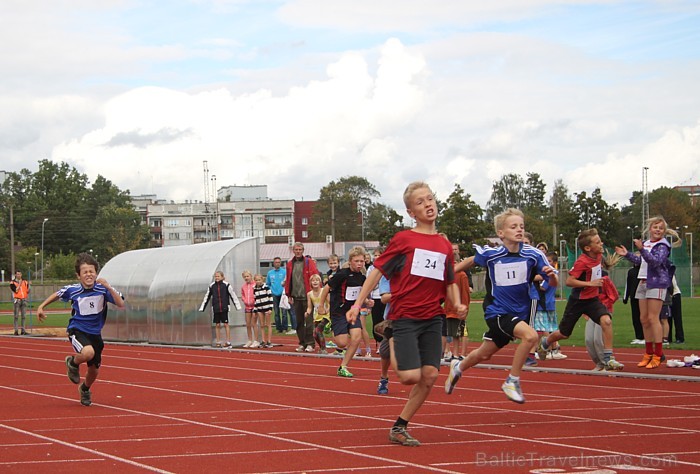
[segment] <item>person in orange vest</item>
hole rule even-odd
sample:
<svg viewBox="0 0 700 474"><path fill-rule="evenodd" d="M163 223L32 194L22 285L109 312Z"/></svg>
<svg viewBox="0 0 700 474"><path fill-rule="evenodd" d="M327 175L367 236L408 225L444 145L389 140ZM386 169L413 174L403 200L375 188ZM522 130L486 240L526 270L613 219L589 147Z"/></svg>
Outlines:
<svg viewBox="0 0 700 474"><path fill-rule="evenodd" d="M10 288L13 294L14 312L14 335L19 335L18 330L18 317L21 313L21 335L27 335L25 328L25 319L27 300L30 290L30 286L28 281L22 279L22 274L20 271L16 271L13 279L10 284Z"/></svg>

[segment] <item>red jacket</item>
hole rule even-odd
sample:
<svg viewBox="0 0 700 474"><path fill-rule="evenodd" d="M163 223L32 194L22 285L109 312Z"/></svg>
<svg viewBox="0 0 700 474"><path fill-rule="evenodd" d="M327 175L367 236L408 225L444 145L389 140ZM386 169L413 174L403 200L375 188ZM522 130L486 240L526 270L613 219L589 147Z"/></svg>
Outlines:
<svg viewBox="0 0 700 474"><path fill-rule="evenodd" d="M615 302L619 299L619 293L617 289L612 281L607 275L602 278L602 285L599 297L600 300L612 314L613 306Z"/></svg>
<svg viewBox="0 0 700 474"><path fill-rule="evenodd" d="M307 294L311 289L309 280L312 274L319 274L315 261L306 255L304 258L304 268L303 273L305 289L304 294ZM286 267L287 276L285 284L285 293L288 297L292 297L291 292L291 286L293 278L293 266L295 258L293 257L287 262Z"/></svg>

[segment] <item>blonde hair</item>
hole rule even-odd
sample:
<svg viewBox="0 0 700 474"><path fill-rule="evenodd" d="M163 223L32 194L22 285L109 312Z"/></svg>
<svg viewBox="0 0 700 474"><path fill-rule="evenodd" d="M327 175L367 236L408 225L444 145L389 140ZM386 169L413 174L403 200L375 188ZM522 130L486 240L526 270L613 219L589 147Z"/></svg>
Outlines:
<svg viewBox="0 0 700 474"><path fill-rule="evenodd" d="M514 208L509 208L494 217L494 225L496 232L502 229L505 224L505 222L509 217L516 216L520 217L524 219L524 213L518 209Z"/></svg>
<svg viewBox="0 0 700 474"><path fill-rule="evenodd" d="M403 195L403 199L406 209L410 209L410 203L411 205L410 199L413 193L418 189L427 188L432 194L432 190L426 182L420 181L416 181L409 184L406 188Z"/></svg>
<svg viewBox="0 0 700 474"><path fill-rule="evenodd" d="M312 274L309 278L309 282L311 283L312 281L317 280L319 281L319 283L323 284L323 282L321 276L317 274Z"/></svg>
<svg viewBox="0 0 700 474"><path fill-rule="evenodd" d="M614 252L610 252L606 250L604 256L602 260L602 265L605 270L609 270L618 264L622 257Z"/></svg>
<svg viewBox="0 0 700 474"><path fill-rule="evenodd" d="M647 219L643 233L649 239L651 227L655 224L662 222L664 226L665 230L664 236L668 235L672 237L671 242L672 247L676 248L681 246L682 242L680 237L678 233L673 229L668 227L667 223L663 217L659 215Z"/></svg>
<svg viewBox="0 0 700 474"><path fill-rule="evenodd" d="M251 271L247 269L246 269L242 271L242 275L244 278L246 274L251 275L249 276L253 277L253 275Z"/></svg>
<svg viewBox="0 0 700 474"><path fill-rule="evenodd" d="M336 254L332 254L328 256L327 260L329 261L334 260L339 261L339 256Z"/></svg>
<svg viewBox="0 0 700 474"><path fill-rule="evenodd" d="M264 278L262 274L258 273L256 273L253 277L254 280L258 280L259 279L264 281Z"/></svg>
<svg viewBox="0 0 700 474"><path fill-rule="evenodd" d="M355 257L360 255L364 257L367 253L364 247L360 246L356 246L352 248L351 248L348 254L348 259L350 260Z"/></svg>

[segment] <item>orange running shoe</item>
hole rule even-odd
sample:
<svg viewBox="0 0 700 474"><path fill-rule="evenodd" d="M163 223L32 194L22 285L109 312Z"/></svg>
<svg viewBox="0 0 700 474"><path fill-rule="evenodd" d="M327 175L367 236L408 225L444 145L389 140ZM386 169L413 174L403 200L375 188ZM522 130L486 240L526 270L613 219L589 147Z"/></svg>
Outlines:
<svg viewBox="0 0 700 474"><path fill-rule="evenodd" d="M637 365L639 368L645 367L649 364L652 359L653 355L651 354L645 354L643 358Z"/></svg>
<svg viewBox="0 0 700 474"><path fill-rule="evenodd" d="M646 366L646 369L652 369L656 368L660 366L662 360L660 356L654 355L653 355L651 359Z"/></svg>

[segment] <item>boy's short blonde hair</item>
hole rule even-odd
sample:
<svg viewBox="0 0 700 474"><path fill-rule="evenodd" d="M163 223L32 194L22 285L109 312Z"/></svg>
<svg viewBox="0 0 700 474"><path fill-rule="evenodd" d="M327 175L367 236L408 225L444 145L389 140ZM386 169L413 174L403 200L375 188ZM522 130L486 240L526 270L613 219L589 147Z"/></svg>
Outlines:
<svg viewBox="0 0 700 474"><path fill-rule="evenodd" d="M336 254L333 254L329 255L327 260L329 261L334 260L339 261L339 256Z"/></svg>
<svg viewBox="0 0 700 474"><path fill-rule="evenodd" d="M348 259L351 260L355 257L358 256L362 256L364 257L367 253L364 247L362 246L356 246L352 248L351 248L348 254Z"/></svg>
<svg viewBox="0 0 700 474"><path fill-rule="evenodd" d="M416 181L409 184L406 188L403 195L403 200L407 210L410 208L411 201L410 200L413 193L415 191L418 189L427 188L432 193L430 186L426 183L422 181Z"/></svg>
<svg viewBox="0 0 700 474"><path fill-rule="evenodd" d="M242 275L244 278L246 274L252 275L251 276L251 277L253 276L252 272L250 270L246 269L242 271Z"/></svg>
<svg viewBox="0 0 700 474"><path fill-rule="evenodd" d="M516 216L520 217L524 219L524 213L518 209L514 208L509 208L494 217L494 223L495 231L497 232L502 229L505 224L506 219L512 216Z"/></svg>
<svg viewBox="0 0 700 474"><path fill-rule="evenodd" d="M592 241L594 237L598 235L598 232L596 228L587 229L582 231L579 235L577 241L578 239L578 244L579 248L583 250L586 246L590 246Z"/></svg>

